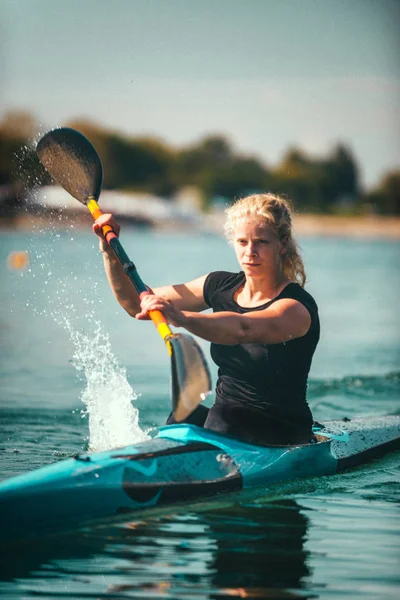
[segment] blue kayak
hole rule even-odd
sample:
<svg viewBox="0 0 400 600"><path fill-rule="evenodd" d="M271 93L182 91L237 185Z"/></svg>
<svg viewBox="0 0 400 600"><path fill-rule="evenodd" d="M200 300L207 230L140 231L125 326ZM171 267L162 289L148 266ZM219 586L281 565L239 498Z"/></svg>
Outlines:
<svg viewBox="0 0 400 600"><path fill-rule="evenodd" d="M72 530L89 524L107 522L111 519L128 520L137 512L160 506L171 506L177 503L195 501L220 494L261 486L265 488L276 482L333 474L363 463L400 447L400 415L375 418L325 422L315 426L316 441L310 444L290 446L256 446L191 425L184 424L161 427L153 439L139 444L98 453L81 453L73 457L4 481L0 483L0 528L2 540L17 540Z"/></svg>

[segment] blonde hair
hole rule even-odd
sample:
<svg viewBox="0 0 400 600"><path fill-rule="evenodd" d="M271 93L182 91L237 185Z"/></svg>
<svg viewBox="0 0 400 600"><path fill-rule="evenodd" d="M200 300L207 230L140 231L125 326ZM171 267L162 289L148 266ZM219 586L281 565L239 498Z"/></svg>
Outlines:
<svg viewBox="0 0 400 600"><path fill-rule="evenodd" d="M303 261L297 244L292 235L292 215L294 211L292 204L289 200L280 196L270 193L263 194L254 194L237 200L229 207L225 211L227 217L224 229L226 237L232 244L237 223L240 219L251 218L256 218L263 221L274 229L279 240L283 245L286 251L282 256L282 265L285 276L289 279L298 283L303 287L306 281L306 275Z"/></svg>

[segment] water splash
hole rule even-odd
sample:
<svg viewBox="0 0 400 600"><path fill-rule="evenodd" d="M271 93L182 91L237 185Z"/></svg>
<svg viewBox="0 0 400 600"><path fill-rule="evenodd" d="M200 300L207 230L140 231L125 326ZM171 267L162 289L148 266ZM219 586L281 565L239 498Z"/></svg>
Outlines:
<svg viewBox="0 0 400 600"><path fill-rule="evenodd" d="M75 349L72 362L76 369L84 374L87 385L80 397L86 408L81 411L82 417L89 416L89 446L91 450L99 451L126 445L146 440L149 436L139 427L139 417L137 408L131 404L138 397L127 380L125 369L119 366L115 356L112 352L109 339L102 329L100 323L96 323L96 328L92 336L76 330L72 326L68 318L64 318L64 327L68 330Z"/></svg>
<svg viewBox="0 0 400 600"><path fill-rule="evenodd" d="M71 363L81 375L85 385L80 398L84 405L80 416L88 419L89 433L87 442L90 450L101 451L136 443L146 440L149 436L139 425L138 409L131 404L138 396L128 382L125 369L121 367L112 351L108 335L96 317L96 309L103 301L98 289L96 278L92 278L89 271L88 276L85 280L85 290L81 290L81 283L73 272L67 277L57 277L57 247L61 238L69 234L65 231L60 233L59 222L63 217L62 213L57 215L56 222L49 220L39 233L46 236L48 243L42 244L40 251L33 240L31 254L33 263L28 270L27 276L41 278L43 286L40 292L34 292L26 306L35 313L51 319L68 333L74 349ZM74 227L69 218L69 229Z"/></svg>

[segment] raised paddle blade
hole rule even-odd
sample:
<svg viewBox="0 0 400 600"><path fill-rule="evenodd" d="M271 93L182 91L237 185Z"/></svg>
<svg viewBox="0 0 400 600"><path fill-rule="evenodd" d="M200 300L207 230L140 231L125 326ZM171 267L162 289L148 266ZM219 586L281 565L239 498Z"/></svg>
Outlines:
<svg viewBox="0 0 400 600"><path fill-rule="evenodd" d="M176 334L169 337L167 341L171 344L172 350L171 360L172 362L172 378L171 382L172 410L175 420L179 422L188 417L200 403L211 392L211 380L210 373L203 352L195 339L190 336L183 334Z"/></svg>
<svg viewBox="0 0 400 600"><path fill-rule="evenodd" d="M102 164L96 150L88 139L76 130L69 128L57 128L46 133L39 141L36 149L39 159L50 174L62 187L81 203L86 204L90 198L98 199L100 194L103 176Z"/></svg>

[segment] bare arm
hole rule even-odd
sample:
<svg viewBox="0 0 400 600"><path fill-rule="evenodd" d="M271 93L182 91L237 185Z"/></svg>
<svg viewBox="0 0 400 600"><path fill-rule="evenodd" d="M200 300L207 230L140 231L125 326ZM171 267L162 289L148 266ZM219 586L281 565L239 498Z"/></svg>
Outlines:
<svg viewBox="0 0 400 600"><path fill-rule="evenodd" d="M127 313L133 317L141 314L140 301L139 296L108 243L104 239L101 232L101 227L107 224L111 226L118 236L120 229L118 224L112 216L108 214L104 214L94 224L93 229L100 239L100 249L103 255L104 266L107 278L114 295L121 306L125 309ZM203 293L204 282L207 276L205 275L187 283L156 288L152 291L159 296L161 296L168 301L172 301L181 310L186 310L196 312L201 311L208 308L204 300Z"/></svg>
<svg viewBox="0 0 400 600"><path fill-rule="evenodd" d="M142 300L142 314L149 310L162 310L170 323L176 326L181 326L193 334L211 342L226 345L253 343L275 344L284 342L304 336L310 328L311 322L310 314L302 304L293 299L283 299L276 302L265 310L240 314L233 312L218 312L210 314L197 314L193 312L180 311L175 306L156 296L152 296Z"/></svg>
<svg viewBox="0 0 400 600"><path fill-rule="evenodd" d="M140 310L140 301L139 296L135 289L112 250L108 245L107 242L100 241L100 248L103 255L103 259L105 271L111 290L119 303L126 311L130 315L134 317Z"/></svg>

